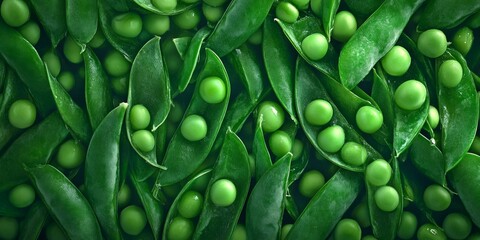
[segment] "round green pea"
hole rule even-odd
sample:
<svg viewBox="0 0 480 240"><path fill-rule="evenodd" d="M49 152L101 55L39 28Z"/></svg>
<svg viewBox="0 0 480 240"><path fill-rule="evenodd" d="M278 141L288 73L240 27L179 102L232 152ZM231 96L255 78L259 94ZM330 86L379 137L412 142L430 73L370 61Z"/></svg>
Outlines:
<svg viewBox="0 0 480 240"><path fill-rule="evenodd" d="M316 170L310 170L302 175L302 177L300 180L299 187L298 187L300 194L301 194L306 197L309 198L313 197L321 188L325 183L325 179L324 175L320 172Z"/></svg>
<svg viewBox="0 0 480 240"><path fill-rule="evenodd" d="M193 234L194 228L195 228L193 222L189 219L184 218L180 216L176 216L171 222L169 226L167 235L167 239L172 240L186 240L190 239Z"/></svg>
<svg viewBox="0 0 480 240"><path fill-rule="evenodd" d="M107 73L112 76L116 77L120 77L126 75L130 70L131 65L123 55L119 52L115 50L113 50L107 54L104 60L104 66Z"/></svg>
<svg viewBox="0 0 480 240"><path fill-rule="evenodd" d="M288 2L284 1L280 1L282 2L279 2L275 10L276 17L282 21L288 23L293 23L297 20L299 16L299 12L297 8L292 4Z"/></svg>
<svg viewBox="0 0 480 240"><path fill-rule="evenodd" d="M170 11L175 9L177 5L177 0L151 0L152 3L158 10L163 11L165 12Z"/></svg>
<svg viewBox="0 0 480 240"><path fill-rule="evenodd" d="M71 169L75 168L79 166L84 162L86 155L86 150L84 146L78 141L71 139L72 140L68 140L61 145L57 153L57 161L60 166L66 169Z"/></svg>
<svg viewBox="0 0 480 240"><path fill-rule="evenodd" d="M179 14L172 17L173 22L178 28L186 30L190 30L195 28L199 23L201 18L201 14L199 10L197 8L193 8L185 11Z"/></svg>
<svg viewBox="0 0 480 240"><path fill-rule="evenodd" d="M471 48L473 43L474 37L473 31L468 27L461 27L455 34L452 43L454 48L458 50L461 54L465 56L469 52Z"/></svg>
<svg viewBox="0 0 480 240"><path fill-rule="evenodd" d="M424 192L423 197L426 207L434 211L443 211L447 209L450 205L451 203L451 195L446 189L439 185L434 184L427 187Z"/></svg>
<svg viewBox="0 0 480 240"><path fill-rule="evenodd" d="M304 149L304 145L302 141L298 139L295 139L293 145L292 149L292 153L293 155L292 160L296 160L300 158L302 155Z"/></svg>
<svg viewBox="0 0 480 240"><path fill-rule="evenodd" d="M28 6L26 2L22 0L4 0L1 4L0 8L0 12L2 17L6 24L7 24L12 27L17 27L21 26L27 22L30 18L30 11Z"/></svg>
<svg viewBox="0 0 480 240"><path fill-rule="evenodd" d="M260 105L258 109L258 116L263 115L262 130L268 133L273 132L277 130L283 125L285 118L285 114L283 109L280 105L275 102L270 101L266 101L261 104Z"/></svg>
<svg viewBox="0 0 480 240"><path fill-rule="evenodd" d="M177 207L180 214L182 216L186 218L193 218L197 216L201 213L203 205L203 196L199 192L193 191L189 191L185 193L184 193L182 197L181 197Z"/></svg>
<svg viewBox="0 0 480 240"><path fill-rule="evenodd" d="M370 226L371 226L369 211L368 206L366 201L363 201L355 207L352 212L352 216L359 224L362 228L366 228Z"/></svg>
<svg viewBox="0 0 480 240"><path fill-rule="evenodd" d="M139 207L134 205L130 205L122 210L120 214L120 224L124 232L130 235L137 235L141 233L145 227L147 223L147 221L145 213L143 209Z"/></svg>
<svg viewBox="0 0 480 240"><path fill-rule="evenodd" d="M199 92L202 99L206 102L212 104L222 103L226 96L226 87L224 81L220 78L215 76L211 76L206 78L201 81L199 88Z"/></svg>
<svg viewBox="0 0 480 240"><path fill-rule="evenodd" d="M439 113L436 107L430 105L429 108L429 110L427 120L432 129L434 129L438 126L439 122Z"/></svg>
<svg viewBox="0 0 480 240"><path fill-rule="evenodd" d="M186 117L181 124L181 129L182 136L186 139L190 141L199 141L205 138L207 134L207 124L204 118L198 115L191 115L187 117Z"/></svg>
<svg viewBox="0 0 480 240"><path fill-rule="evenodd" d="M281 235L280 239L283 240L285 240L288 234L293 226L293 224L286 224L282 226L281 231Z"/></svg>
<svg viewBox="0 0 480 240"><path fill-rule="evenodd" d="M345 142L345 133L342 127L337 125L333 125L321 131L318 135L317 139L317 143L322 150L329 153L335 153L339 151L341 149Z"/></svg>
<svg viewBox="0 0 480 240"><path fill-rule="evenodd" d="M144 105L138 104L132 107L130 111L130 122L131 126L134 130L138 130L145 129L149 126L150 122L150 114L148 110Z"/></svg>
<svg viewBox="0 0 480 240"><path fill-rule="evenodd" d="M159 15L155 14L147 14L145 18L144 23L145 29L151 34L160 36L166 33L170 28L170 17L168 16Z"/></svg>
<svg viewBox="0 0 480 240"><path fill-rule="evenodd" d="M397 237L401 239L411 239L414 237L417 230L417 220L416 216L412 213L407 211L404 211L401 217L400 224L398 227L397 233Z"/></svg>
<svg viewBox="0 0 480 240"><path fill-rule="evenodd" d="M33 125L36 119L36 108L34 104L30 101L25 99L21 99L16 101L10 106L8 114L8 117L10 124L17 128L24 129L29 127Z"/></svg>
<svg viewBox="0 0 480 240"><path fill-rule="evenodd" d="M308 9L309 3L310 5L310 0L289 0L289 2L290 2L298 8L296 9L304 10Z"/></svg>
<svg viewBox="0 0 480 240"><path fill-rule="evenodd" d="M347 239L352 240L359 240L361 239L362 231L359 225L355 220L346 218L348 219L343 219L338 222L335 228L334 233L334 239L337 240L343 240Z"/></svg>
<svg viewBox="0 0 480 240"><path fill-rule="evenodd" d="M304 115L308 123L317 126L325 125L327 123L332 119L333 115L333 109L331 104L327 101L320 99L316 99L311 102L306 106Z"/></svg>
<svg viewBox="0 0 480 240"><path fill-rule="evenodd" d="M151 131L145 130L137 130L131 135L133 145L138 149L143 152L149 152L153 150L155 146L155 140L153 135Z"/></svg>
<svg viewBox="0 0 480 240"><path fill-rule="evenodd" d="M286 132L279 130L270 135L269 144L270 149L275 156L279 157L283 156L292 150L292 141L290 137Z"/></svg>
<svg viewBox="0 0 480 240"><path fill-rule="evenodd" d="M325 36L319 33L313 33L304 38L301 44L302 51L303 51L308 58L314 61L321 60L326 54L328 50L328 42Z"/></svg>
<svg viewBox="0 0 480 240"><path fill-rule="evenodd" d="M383 113L374 107L370 106L363 106L357 111L356 116L356 123L360 130L366 133L371 134L372 134L379 130L383 124Z"/></svg>
<svg viewBox="0 0 480 240"><path fill-rule="evenodd" d="M225 207L229 206L234 203L237 194L236 187L234 183L227 179L220 179L213 183L210 190L210 198L211 200L216 206Z"/></svg>
<svg viewBox="0 0 480 240"><path fill-rule="evenodd" d="M47 239L50 240L67 240L69 239L67 236L58 224L52 221L50 224L48 224L45 230L45 234Z"/></svg>
<svg viewBox="0 0 480 240"><path fill-rule="evenodd" d="M203 5L202 3L202 12L208 22L213 23L217 23L223 15L224 11L225 11L224 7L214 7L204 3Z"/></svg>
<svg viewBox="0 0 480 240"><path fill-rule="evenodd" d="M113 32L114 32L119 35L126 38L134 38L138 36L141 32L142 30L142 21L141 17L137 14L133 12L128 12L116 16L113 18L111 23Z"/></svg>
<svg viewBox="0 0 480 240"><path fill-rule="evenodd" d="M75 84L75 79L73 73L72 73L69 71L64 71L59 74L57 79L64 88L65 90L70 91L74 88Z"/></svg>
<svg viewBox="0 0 480 240"><path fill-rule="evenodd" d="M393 47L392 48L381 60L381 63L383 68L389 75L394 76L401 76L405 74L408 70L411 64L411 57L409 53L404 47L398 45Z"/></svg>
<svg viewBox="0 0 480 240"><path fill-rule="evenodd" d="M443 225L442 225L446 235L448 236L448 238L457 240L458 239L463 239L467 238L470 234L472 229L472 223L469 217L463 214L459 213L452 213L448 215L444 218Z"/></svg>
<svg viewBox="0 0 480 240"><path fill-rule="evenodd" d="M28 21L28 22L21 26L18 30L23 37L33 45L35 45L38 43L41 34L39 25L34 21Z"/></svg>
<svg viewBox="0 0 480 240"><path fill-rule="evenodd" d="M111 87L114 93L118 96L122 97L126 97L128 93L128 84L129 86L128 80L128 76L124 76L120 77L116 77L112 78L111 83Z"/></svg>
<svg viewBox="0 0 480 240"><path fill-rule="evenodd" d="M425 224L420 227L419 228L417 232L417 239L420 240L447 240L447 238L445 234L441 229L434 225L429 223L428 223L426 224Z"/></svg>
<svg viewBox="0 0 480 240"><path fill-rule="evenodd" d="M61 63L59 58L52 49L49 51L48 51L44 54L42 59L45 63L46 64L49 71L52 75L52 76L57 77L60 72L61 68Z"/></svg>
<svg viewBox="0 0 480 240"><path fill-rule="evenodd" d="M203 2L211 6L216 7L221 6L225 4L227 0L203 0Z"/></svg>
<svg viewBox="0 0 480 240"><path fill-rule="evenodd" d="M447 48L447 39L445 35L441 30L435 29L430 29L421 33L418 38L417 43L418 50L424 55L430 58L435 58L439 57L444 54Z"/></svg>
<svg viewBox="0 0 480 240"><path fill-rule="evenodd" d="M31 185L27 184L20 184L15 187L11 190L10 191L9 196L9 200L12 205L18 208L24 208L29 206L34 202L35 198L35 191Z"/></svg>
<svg viewBox="0 0 480 240"><path fill-rule="evenodd" d="M81 54L82 49L81 48L70 36L68 37L67 37L64 43L63 50L64 56L65 54L66 59L72 63L77 64L82 62L83 61L83 57Z"/></svg>
<svg viewBox="0 0 480 240"><path fill-rule="evenodd" d="M346 162L347 164L355 166L359 166L363 165L366 161L367 157L367 152L364 146L355 142L346 142L343 146L341 150L341 156L342 160Z"/></svg>
<svg viewBox="0 0 480 240"><path fill-rule="evenodd" d="M129 203L131 196L131 191L130 187L126 184L123 184L119 190L118 193L117 198L117 202L119 207L123 207L127 205Z"/></svg>
<svg viewBox="0 0 480 240"><path fill-rule="evenodd" d="M368 183L374 186L380 187L385 185L390 181L392 173L392 169L389 163L386 161L382 159L377 159L369 164L366 169L365 174L366 179Z"/></svg>
<svg viewBox="0 0 480 240"><path fill-rule="evenodd" d="M310 0L310 7L313 13L317 16L321 17L322 15L322 10L323 10L322 6L323 0Z"/></svg>
<svg viewBox="0 0 480 240"><path fill-rule="evenodd" d="M454 60L447 60L440 64L440 66L438 72L438 79L442 85L448 88L453 88L457 86L461 81L463 77L463 69L461 65L458 61Z"/></svg>
<svg viewBox="0 0 480 240"><path fill-rule="evenodd" d="M247 240L247 232L245 226L241 224L237 224L235 227L231 237L230 240Z"/></svg>
<svg viewBox="0 0 480 240"><path fill-rule="evenodd" d="M335 17L332 33L332 38L340 42L347 42L356 31L357 29L357 22L355 16L351 13L347 11L340 11Z"/></svg>
<svg viewBox="0 0 480 240"><path fill-rule="evenodd" d="M395 90L394 97L395 103L401 108L405 110L411 111L419 109L423 105L426 100L427 92L426 88L424 84L416 80L408 80L403 83Z"/></svg>
<svg viewBox="0 0 480 240"><path fill-rule="evenodd" d="M400 198L398 193L396 189L390 186L382 186L375 191L374 198L377 207L381 210L387 212L391 212L393 211L399 206L400 202Z"/></svg>
<svg viewBox="0 0 480 240"><path fill-rule="evenodd" d="M97 30L93 37L88 44L90 46L94 48L98 48L102 46L103 45L105 41L105 37L101 29L97 29Z"/></svg>

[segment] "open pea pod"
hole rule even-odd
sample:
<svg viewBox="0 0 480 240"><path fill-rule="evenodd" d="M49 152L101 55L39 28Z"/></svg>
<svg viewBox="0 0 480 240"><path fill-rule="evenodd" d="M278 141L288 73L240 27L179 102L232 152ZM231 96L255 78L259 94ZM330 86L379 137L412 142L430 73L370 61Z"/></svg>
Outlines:
<svg viewBox="0 0 480 240"><path fill-rule="evenodd" d="M478 125L479 115L479 102L477 92L473 80L472 75L463 56L458 51L451 49L447 49L447 52L437 61L437 72L439 64L446 60L453 59L459 62L462 66L463 74L461 82L455 88L448 88L444 86L438 81L437 86L438 92L440 121L442 128L442 152L444 153L445 167L446 173L454 168L461 160L463 156L468 150L473 142Z"/></svg>
<svg viewBox="0 0 480 240"><path fill-rule="evenodd" d="M185 58L185 56L188 48L192 39L193 38L188 36L186 37L173 38L172 41L179 54L183 61Z"/></svg>
<svg viewBox="0 0 480 240"><path fill-rule="evenodd" d="M364 79L378 61L394 46L408 22L410 18L416 10L425 0L386 0L358 29L341 50L338 65L340 79L343 85L350 89L354 88L358 83Z"/></svg>
<svg viewBox="0 0 480 240"><path fill-rule="evenodd" d="M25 240L38 239L46 223L49 216L47 209L44 204L44 203L40 201L36 201L29 209L24 220L20 224L20 229L18 237L18 240Z"/></svg>
<svg viewBox="0 0 480 240"><path fill-rule="evenodd" d="M337 171L333 177L326 182L324 186L320 189L310 201L299 217L296 221L288 234L286 239L306 239L326 239L347 210L354 201L360 192L362 187L362 175L342 169Z"/></svg>
<svg viewBox="0 0 480 240"><path fill-rule="evenodd" d="M59 114L56 112L50 115L38 124L33 126L17 138L6 150L0 158L0 192L6 190L23 182L29 179L22 165L27 165L44 164L48 162L59 144L66 138L68 131Z"/></svg>
<svg viewBox="0 0 480 240"><path fill-rule="evenodd" d="M194 114L202 116L206 121L208 128L205 138L198 141L192 142L184 138L179 127L175 132L167 148L163 164L168 170L159 173L156 184L158 186L165 186L174 184L184 179L195 171L204 161L208 155L214 143L221 126L226 112L230 97L230 84L228 76L221 60L212 50L206 48L206 58L203 70L199 74L196 83L195 91L189 105L184 114L184 118ZM224 81L226 88L226 95L224 100L220 103L213 105L206 102L202 99L199 92L200 83L204 78L214 76L218 77Z"/></svg>
<svg viewBox="0 0 480 240"><path fill-rule="evenodd" d="M480 2L475 0L465 0L460 3L456 1L442 0L438 0L434 1L429 1L423 10L418 26L420 30L426 30L431 28L444 29L450 29L455 27L461 24L465 19L479 10L480 10Z"/></svg>
<svg viewBox="0 0 480 240"><path fill-rule="evenodd" d="M151 0L133 0L133 2L137 4L140 7L152 13L160 15L177 15L198 5L200 1L197 1L193 3L187 3L182 1L178 1L176 6L173 10L163 11L159 9L153 5Z"/></svg>
<svg viewBox="0 0 480 240"><path fill-rule="evenodd" d="M1 191L0 194L0 216L14 217L15 218L24 217L26 214L26 209L22 208L18 208L12 205L12 204L9 199L9 197L10 191L6 190L7 191Z"/></svg>
<svg viewBox="0 0 480 240"><path fill-rule="evenodd" d="M97 31L98 21L98 15L97 0L84 0L80 1L74 0L65 0L66 12L66 25L70 36L81 45L83 50L85 48L85 44L89 42L93 37Z"/></svg>
<svg viewBox="0 0 480 240"><path fill-rule="evenodd" d="M288 153L278 160L259 180L253 189L249 197L246 208L246 223L247 235L249 239L279 239L280 233L285 205L285 197L287 193L290 168L290 164L292 157L292 153Z"/></svg>
<svg viewBox="0 0 480 240"><path fill-rule="evenodd" d="M337 60L337 54L334 49L333 46L329 45L329 48L325 56L321 60L313 61L308 58L303 51L301 46L303 39L311 34L318 33L324 34L321 29L321 25L318 19L314 17L307 16L291 24L285 23L278 19L275 19L282 29L285 35L289 40L293 46L297 51L301 57L311 65L321 72L335 79L338 79L338 72L336 68Z"/></svg>
<svg viewBox="0 0 480 240"><path fill-rule="evenodd" d="M263 119L263 114L258 117L254 135L252 151L255 162L255 178L258 182L264 174L272 165L272 161L266 144L265 137L263 131L262 125Z"/></svg>
<svg viewBox="0 0 480 240"><path fill-rule="evenodd" d="M331 33L333 29L334 22L336 15L337 12L340 5L340 0L323 0L322 3L322 18L323 28L325 32L326 37L330 43L331 37Z"/></svg>
<svg viewBox="0 0 480 240"><path fill-rule="evenodd" d="M409 158L412 163L419 171L432 180L438 184L446 187L446 183L445 174L446 176L443 154L432 142L421 134L418 134L413 141L409 151Z"/></svg>
<svg viewBox="0 0 480 240"><path fill-rule="evenodd" d="M60 41L65 37L67 30L66 21L65 0L53 0L49 1L37 0L29 0L39 20L47 34L48 35L53 47L56 48Z"/></svg>
<svg viewBox="0 0 480 240"><path fill-rule="evenodd" d="M193 239L229 239L239 218L248 195L251 177L247 150L238 136L229 129L226 134L225 140L212 174L205 196L205 200L204 207L198 221L196 229L194 234ZM222 179L228 179L236 186L236 196L235 200L231 205L224 207L215 205L210 198L209 192L211 187L216 181ZM218 226L222 226L220 229Z"/></svg>
<svg viewBox="0 0 480 240"><path fill-rule="evenodd" d="M32 167L26 169L31 179L34 186L51 215L61 227L70 239L102 239L102 234L94 212L86 199L73 183L62 173L51 165L48 164L44 165L39 165ZM77 231L80 226L83 231Z"/></svg>

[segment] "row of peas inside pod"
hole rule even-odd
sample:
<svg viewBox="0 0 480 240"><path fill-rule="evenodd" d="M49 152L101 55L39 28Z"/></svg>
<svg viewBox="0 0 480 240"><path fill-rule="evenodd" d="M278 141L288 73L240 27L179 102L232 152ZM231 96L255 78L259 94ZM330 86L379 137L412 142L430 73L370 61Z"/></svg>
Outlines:
<svg viewBox="0 0 480 240"><path fill-rule="evenodd" d="M0 0L0 239L369 239L480 239L480 177L480 139L477 135L479 114L480 60L480 2L472 0L462 2L426 0L136 0Z"/></svg>

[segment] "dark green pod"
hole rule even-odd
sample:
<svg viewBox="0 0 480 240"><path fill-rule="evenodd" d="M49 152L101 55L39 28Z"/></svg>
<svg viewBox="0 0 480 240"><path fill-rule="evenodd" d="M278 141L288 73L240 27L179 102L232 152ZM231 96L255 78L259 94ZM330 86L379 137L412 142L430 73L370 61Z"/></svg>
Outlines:
<svg viewBox="0 0 480 240"><path fill-rule="evenodd" d="M0 191L0 216L12 217L16 218L23 217L26 215L26 209L16 208L18 207L13 206L9 199L9 197L10 191L6 190L4 191Z"/></svg>
<svg viewBox="0 0 480 240"><path fill-rule="evenodd" d="M18 237L19 240L27 240L38 239L46 223L49 216L46 208L43 202L37 201L30 207L24 219L20 224L20 229Z"/></svg>
<svg viewBox="0 0 480 240"><path fill-rule="evenodd" d="M442 29L450 29L455 27L459 25L467 18L471 15L480 10L480 2L475 0L465 0L461 2L448 0L437 0L435 1L429 1L426 5L421 16L420 21L418 26L420 30L424 30L433 28Z"/></svg>
<svg viewBox="0 0 480 240"><path fill-rule="evenodd" d="M262 125L263 121L263 115L259 115L258 117L254 135L252 151L255 162L255 178L257 183L264 174L273 164L266 144L265 137L263 131Z"/></svg>
<svg viewBox="0 0 480 240"><path fill-rule="evenodd" d="M88 43L93 37L97 31L98 21L98 15L97 0L66 0L66 23L69 35L79 43L81 44L82 48L84 48L86 43Z"/></svg>
<svg viewBox="0 0 480 240"><path fill-rule="evenodd" d="M37 17L48 35L53 47L56 48L60 41L65 37L67 30L66 21L65 0L52 0L48 1L38 0L30 0Z"/></svg>
<svg viewBox="0 0 480 240"><path fill-rule="evenodd" d="M409 159L416 168L422 173L438 184L446 187L445 170L445 164L443 154L435 145L433 142L421 134L418 134L413 141L409 151Z"/></svg>
<svg viewBox="0 0 480 240"><path fill-rule="evenodd" d="M183 61L185 58L185 56L188 48L192 39L192 37L190 37L186 36L188 37L183 37L173 38L172 41L176 48L178 53L182 59Z"/></svg>
<svg viewBox="0 0 480 240"><path fill-rule="evenodd" d="M322 18L323 28L325 32L326 37L330 42L331 38L331 33L333 29L335 17L337 12L340 5L340 0L323 0L322 3L322 7L323 9L322 14Z"/></svg>

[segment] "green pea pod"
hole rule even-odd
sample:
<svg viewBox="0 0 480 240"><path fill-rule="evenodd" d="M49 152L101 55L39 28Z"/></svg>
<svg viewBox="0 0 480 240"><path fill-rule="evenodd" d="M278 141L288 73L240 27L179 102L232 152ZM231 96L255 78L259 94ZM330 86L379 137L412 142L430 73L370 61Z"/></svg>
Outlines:
<svg viewBox="0 0 480 240"><path fill-rule="evenodd" d="M444 87L441 83L437 83L439 105L440 121L442 128L442 151L444 154L446 173L454 168L461 160L463 156L469 149L474 139L478 124L479 116L479 102L474 82L472 76L465 60L461 54L457 51L449 48L447 51L436 64L438 70L438 66L443 60L453 59L457 60L462 66L463 74L461 82L454 88L450 88Z"/></svg>
<svg viewBox="0 0 480 240"><path fill-rule="evenodd" d="M192 78L198 62L200 58L200 52L202 48L204 40L208 37L211 31L208 27L204 27L195 34L191 40L186 51L184 55L184 61L183 66L180 72L179 79L174 82L178 84L177 88L176 86L171 88L174 89L176 95L182 92L186 89Z"/></svg>
<svg viewBox="0 0 480 240"><path fill-rule="evenodd" d="M186 3L182 1L178 1L176 6L173 10L163 11L159 9L152 4L151 0L133 0L133 2L137 4L140 7L152 13L160 15L177 15L198 5L199 3L200 2L190 3Z"/></svg>
<svg viewBox="0 0 480 240"><path fill-rule="evenodd" d="M307 143L308 140L302 138L301 138L304 145L304 147L303 151L301 155L298 159L292 159L290 169L290 171L288 183L289 186L298 179L299 179L302 173L303 173L309 162L310 154L309 155L310 149L310 144Z"/></svg>
<svg viewBox="0 0 480 240"><path fill-rule="evenodd" d="M69 34L75 40L80 43L83 49L85 48L85 44L89 42L93 37L97 31L98 21L98 15L97 0L84 0L80 1L74 0L66 0L66 23Z"/></svg>
<svg viewBox="0 0 480 240"><path fill-rule="evenodd" d="M26 209L20 208L18 208L12 205L9 199L9 197L10 191L6 190L8 191L1 191L0 194L0 216L14 217L16 218L20 217L24 217L26 214Z"/></svg>
<svg viewBox="0 0 480 240"><path fill-rule="evenodd" d="M363 17L367 17L371 15L384 1L385 0L366 0L362 1L352 0L344 0L344 1L348 7L354 13L362 16Z"/></svg>
<svg viewBox="0 0 480 240"><path fill-rule="evenodd" d="M47 65L45 65L45 69L46 69L50 86L52 93L55 97L55 102L59 111L60 115L64 121L72 135L83 143L88 144L90 140L92 134L92 130L88 120L87 116L81 107L77 105L63 86L49 73Z"/></svg>
<svg viewBox="0 0 480 240"><path fill-rule="evenodd" d="M230 82L224 66L219 57L211 49L206 49L206 58L204 68L198 75L196 83L195 92L185 113L184 118L193 114L201 115L207 123L208 129L206 136L201 140L192 142L184 138L179 127L175 132L167 148L163 164L168 170L160 172L157 179L157 185L165 186L174 184L184 179L195 171L201 165L208 155L214 143L221 126L224 117L226 112L230 97ZM201 97L199 91L200 81L209 76L214 76L218 77L224 81L226 88L226 95L224 100L220 103L213 105L206 103Z"/></svg>
<svg viewBox="0 0 480 240"><path fill-rule="evenodd" d="M418 26L420 30L426 30L431 28L444 29L450 29L455 27L459 25L467 18L472 14L473 14L480 9L480 2L475 0L468 0L462 1L460 5L459 2L446 0L437 0L435 1L429 1L426 5L421 16Z"/></svg>
<svg viewBox="0 0 480 240"><path fill-rule="evenodd" d="M56 112L50 115L38 124L33 126L17 138L6 150L0 158L0 192L6 190L27 180L28 176L23 168L24 164L28 166L38 164L44 164L48 162L58 146L66 138L68 131L59 114Z"/></svg>
<svg viewBox="0 0 480 240"><path fill-rule="evenodd" d="M340 0L323 0L322 3L322 18L323 26L325 33L326 37L330 43L331 37L331 33L333 29L335 17L337 12L340 5Z"/></svg>
<svg viewBox="0 0 480 240"><path fill-rule="evenodd" d="M185 56L189 47L192 37L181 37L177 38L173 38L172 41L179 54L183 61L185 58Z"/></svg>
<svg viewBox="0 0 480 240"><path fill-rule="evenodd" d="M119 189L120 171L120 138L125 112L127 108L127 103L122 103L108 114L100 124L94 133L90 142L86 156L85 165L85 190L86 196L90 203L107 238L110 239L121 239L121 233L118 220L117 205L117 194Z"/></svg>
<svg viewBox="0 0 480 240"><path fill-rule="evenodd" d="M205 200L204 207L198 221L196 229L194 234L193 239L229 239L236 225L241 213L248 194L251 179L248 156L247 150L238 136L229 129L226 134L225 140L214 168L210 182L205 195ZM230 205L226 207L220 207L215 205L210 198L209 193L211 187L218 179L227 179L233 182L236 187L236 197L234 202Z"/></svg>
<svg viewBox="0 0 480 240"><path fill-rule="evenodd" d="M445 171L445 166L443 158L443 154L435 145L431 140L429 140L421 134L418 134L413 141L409 151L409 156L412 163L419 171L432 180L437 183L443 186L446 186Z"/></svg>
<svg viewBox="0 0 480 240"><path fill-rule="evenodd" d="M457 192L462 202L470 216L473 221L477 227L480 226L480 206L478 203L478 196L480 196L480 185L477 184L480 180L480 175L478 174L480 171L480 158L478 155L467 153L456 167L453 168L448 175L448 177L453 187Z"/></svg>
<svg viewBox="0 0 480 240"><path fill-rule="evenodd" d="M18 237L18 240L29 240L34 239L34 240L38 239L42 231L49 216L47 209L42 201L37 201L30 207L25 218L20 224L20 229Z"/></svg>
<svg viewBox="0 0 480 240"><path fill-rule="evenodd" d="M276 26L274 22L270 17L264 23L262 49L264 64L268 77L271 86L280 103L288 113L293 121L297 124L297 120L295 115L294 100L294 72L295 64L294 59L290 56L293 56L293 51L289 45L288 41L284 36L279 26Z"/></svg>
<svg viewBox="0 0 480 240"><path fill-rule="evenodd" d="M60 41L65 37L67 30L66 21L65 0L52 0L48 1L40 0L29 0L39 20L47 34L48 35L53 47L56 48Z"/></svg>
<svg viewBox="0 0 480 240"><path fill-rule="evenodd" d="M373 77L372 94L371 92L372 97L378 104L383 116L384 120L384 125L393 132L394 124L394 116L395 118L394 108L393 91L388 84L383 75L382 71L379 66L379 72L374 67L373 71L374 79Z"/></svg>
<svg viewBox="0 0 480 240"><path fill-rule="evenodd" d="M0 19L0 40L0 55L2 55L7 63L15 70L22 81L26 86L34 99L37 109L41 116L46 116L55 109L55 103L48 84L48 79L43 62L35 48L18 32L8 26Z"/></svg>
<svg viewBox="0 0 480 240"><path fill-rule="evenodd" d="M261 1L253 0L232 0L225 11L222 17L218 22L209 38L207 40L207 47L210 48L221 57L223 57L242 44L259 28L266 18L273 4L274 0L265 0Z"/></svg>
<svg viewBox="0 0 480 240"><path fill-rule="evenodd" d="M288 185L289 172L292 154L288 153L280 159L262 176L253 189L249 197L246 208L246 223L247 235L249 239L278 239L279 237L282 223L282 219L285 206L285 197L287 193Z"/></svg>
<svg viewBox="0 0 480 240"><path fill-rule="evenodd" d="M255 161L255 178L257 183L266 171L272 167L272 161L265 140L265 138L262 127L263 118L263 114L258 117L254 135L252 151Z"/></svg>
<svg viewBox="0 0 480 240"><path fill-rule="evenodd" d="M111 88L105 72L99 60L95 54L90 48L86 48L86 50L83 54L85 65L85 93L86 107L92 129L95 130L108 113L113 109Z"/></svg>
<svg viewBox="0 0 480 240"><path fill-rule="evenodd" d="M88 202L82 194L69 179L53 166L47 164L45 165L39 165L32 167L26 169L37 191L48 210L50 214L62 228L68 237L73 240L78 239L102 239L102 234L94 212ZM78 232L79 227L83 230Z"/></svg>
<svg viewBox="0 0 480 240"><path fill-rule="evenodd" d="M306 240L311 239L326 239L347 210L356 198L361 190L362 175L344 170L339 170L331 179L326 182L324 186L320 189L310 201L291 229L286 239L302 239Z"/></svg>
<svg viewBox="0 0 480 240"><path fill-rule="evenodd" d="M290 216L295 220L299 218L300 212L294 198L290 195L290 191L289 189L285 198L285 209Z"/></svg>
<svg viewBox="0 0 480 240"><path fill-rule="evenodd" d="M3 91L5 79L7 74L7 66L3 57L0 57L0 89Z"/></svg>
<svg viewBox="0 0 480 240"><path fill-rule="evenodd" d="M335 79L338 79L338 72L336 68L337 60L337 54L331 44L325 56L321 60L313 61L309 59L303 51L301 46L303 39L311 34L315 33L319 33L324 34L321 29L321 24L317 18L308 16L299 20L292 24L284 23L278 19L274 20L279 24L283 31L286 36L302 58L315 68L321 72Z"/></svg>
<svg viewBox="0 0 480 240"><path fill-rule="evenodd" d="M354 88L358 83L364 79L374 66L395 44L410 18L416 10L425 0L386 0L358 29L354 35L350 39L341 50L338 65L341 81L343 85L350 89Z"/></svg>

